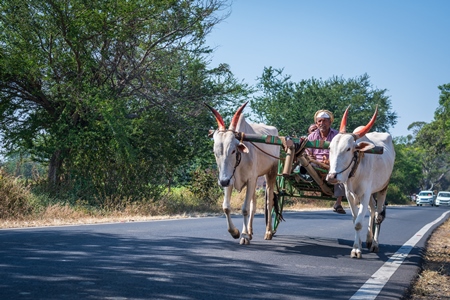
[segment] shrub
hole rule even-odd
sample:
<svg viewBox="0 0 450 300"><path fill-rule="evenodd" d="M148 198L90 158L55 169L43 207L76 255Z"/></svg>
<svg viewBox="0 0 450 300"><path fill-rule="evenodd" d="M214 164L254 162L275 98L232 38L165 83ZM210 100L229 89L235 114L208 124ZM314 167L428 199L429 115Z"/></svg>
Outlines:
<svg viewBox="0 0 450 300"><path fill-rule="evenodd" d="M407 204L411 201L408 201L407 197L402 193L399 187L395 184L394 183L390 183L388 187L388 189L386 199L389 203L396 204Z"/></svg>
<svg viewBox="0 0 450 300"><path fill-rule="evenodd" d="M10 175L5 172L3 168L0 168L0 219L16 219L24 217L32 212L32 208L31 204L33 196L28 188L17 178Z"/></svg>
<svg viewBox="0 0 450 300"><path fill-rule="evenodd" d="M217 205L217 201L219 197L223 194L223 190L218 186L217 181L218 175L216 170L208 169L204 170L200 168L198 168L191 173L191 181L188 187L189 191L196 197L197 197L206 204L211 207Z"/></svg>

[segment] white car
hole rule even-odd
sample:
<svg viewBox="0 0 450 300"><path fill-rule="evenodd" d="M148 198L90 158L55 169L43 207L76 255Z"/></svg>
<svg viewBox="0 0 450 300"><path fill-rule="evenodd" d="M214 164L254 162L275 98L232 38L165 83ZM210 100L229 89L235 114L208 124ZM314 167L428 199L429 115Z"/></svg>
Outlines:
<svg viewBox="0 0 450 300"><path fill-rule="evenodd" d="M435 203L436 206L443 205L449 206L450 204L450 192L448 191L440 191L437 196Z"/></svg>
<svg viewBox="0 0 450 300"><path fill-rule="evenodd" d="M429 190L425 190L427 191L422 191L417 195L416 202L417 206L422 206L423 204L427 204L433 206L434 206L434 201L436 196L434 195L433 191Z"/></svg>

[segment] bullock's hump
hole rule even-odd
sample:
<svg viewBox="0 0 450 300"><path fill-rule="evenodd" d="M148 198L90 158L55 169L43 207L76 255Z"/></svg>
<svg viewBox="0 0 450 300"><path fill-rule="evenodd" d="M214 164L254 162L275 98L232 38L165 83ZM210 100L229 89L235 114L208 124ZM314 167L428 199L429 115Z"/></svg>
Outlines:
<svg viewBox="0 0 450 300"><path fill-rule="evenodd" d="M254 123L250 124L251 129L253 130L255 134L262 134L278 136L278 130L273 126L260 123Z"/></svg>
<svg viewBox="0 0 450 300"><path fill-rule="evenodd" d="M389 133L381 132L371 132L367 134L362 138L359 140L367 140L375 144L376 145L380 145L384 143L384 144L388 144L392 143L392 137Z"/></svg>

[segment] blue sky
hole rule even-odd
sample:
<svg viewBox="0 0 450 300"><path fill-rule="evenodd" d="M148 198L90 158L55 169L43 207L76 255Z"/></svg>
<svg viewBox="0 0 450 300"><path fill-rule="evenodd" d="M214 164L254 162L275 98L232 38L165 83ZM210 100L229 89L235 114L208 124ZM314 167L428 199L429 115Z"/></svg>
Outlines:
<svg viewBox="0 0 450 300"><path fill-rule="evenodd" d="M406 129L410 123L417 121L431 122L434 118L434 113L439 103L439 85L450 83L450 1L444 0L423 1L409 0L380 0L374 1L352 0L234 0L231 5L231 15L216 26L207 38L207 44L215 49L210 66L227 63L236 77L254 86L256 78L261 75L264 67L284 68L284 75L292 75L291 80L298 83L301 79L320 78L325 80L337 75L346 79L358 77L367 73L374 88L387 90L386 95L390 97L393 109L398 115L397 123L390 131L393 136L404 136L412 133Z"/></svg>

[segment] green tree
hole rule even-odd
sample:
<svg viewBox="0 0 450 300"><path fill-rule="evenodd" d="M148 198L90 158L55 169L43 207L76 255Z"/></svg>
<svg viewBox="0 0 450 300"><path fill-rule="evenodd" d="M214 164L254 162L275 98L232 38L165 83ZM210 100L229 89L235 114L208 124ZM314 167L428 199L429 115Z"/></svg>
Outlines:
<svg viewBox="0 0 450 300"><path fill-rule="evenodd" d="M370 119L377 104L379 110L378 117L373 129L377 131L387 131L392 126L396 124L397 114L392 111L390 98L385 95L386 90L374 89L369 80L369 76L365 74L357 78L347 80L340 77L333 77L327 80L313 78L296 83L291 81L289 76L284 75L282 69L269 68L264 68L263 74L259 79L258 87L261 95L254 97L251 104L258 120L277 127L282 134L289 135L303 136L307 134L307 129L313 121L313 116L318 109L327 109L334 113L335 117L333 127L338 127L342 116L347 106L351 104L347 126L347 130L352 130L361 125L365 125Z"/></svg>
<svg viewBox="0 0 450 300"><path fill-rule="evenodd" d="M399 193L398 195L394 195L388 192L388 201L395 203L398 199L417 192L422 184L422 167L423 151L416 146L406 143L404 139L400 138L396 138L394 141L396 156L393 172L391 176L389 189L393 185L397 187Z"/></svg>
<svg viewBox="0 0 450 300"><path fill-rule="evenodd" d="M237 99L248 92L248 86L238 83L226 65L208 70L208 57L212 50L204 46L204 39L211 29L227 15L217 16L226 6L223 0L192 1L188 0L89 1L3 0L0 5L0 127L4 149L9 153L20 151L31 154L34 160L48 164L48 181L55 185L63 184L76 191L80 197L94 193L101 196L128 195L153 197L161 183L172 182L175 171L206 148L208 142L202 142L196 147L192 147L197 140L204 139L212 117L202 106L203 102L218 104Z"/></svg>
<svg viewBox="0 0 450 300"><path fill-rule="evenodd" d="M417 132L415 141L417 146L423 153L423 163L422 167L423 179L422 187L429 189L448 189L450 180L450 133L448 129L450 126L450 84L445 84L438 87L441 92L439 100L439 106L436 110L433 122L422 124Z"/></svg>

